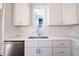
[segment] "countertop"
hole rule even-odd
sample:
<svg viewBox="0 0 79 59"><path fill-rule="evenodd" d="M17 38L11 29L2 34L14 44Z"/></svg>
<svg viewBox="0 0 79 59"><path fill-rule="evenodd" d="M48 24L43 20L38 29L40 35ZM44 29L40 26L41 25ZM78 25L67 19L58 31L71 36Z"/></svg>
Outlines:
<svg viewBox="0 0 79 59"><path fill-rule="evenodd" d="M79 38L77 37L72 37L74 38L68 37L50 37L43 39L45 38L41 39L34 39L36 38L32 39L28 39L28 37L17 37L13 38L15 37L11 37L9 38L5 38L4 41L7 40L11 41L15 41L16 39L16 41L20 40L24 41L22 40L74 40Z"/></svg>

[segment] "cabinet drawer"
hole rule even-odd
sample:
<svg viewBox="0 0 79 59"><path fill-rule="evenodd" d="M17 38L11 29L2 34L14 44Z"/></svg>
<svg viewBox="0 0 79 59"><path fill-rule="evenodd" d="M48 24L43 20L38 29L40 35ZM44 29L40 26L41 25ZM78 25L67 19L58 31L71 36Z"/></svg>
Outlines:
<svg viewBox="0 0 79 59"><path fill-rule="evenodd" d="M38 47L38 41L36 40L26 40L25 43L25 47L31 48L32 47Z"/></svg>
<svg viewBox="0 0 79 59"><path fill-rule="evenodd" d="M71 45L71 41L67 40L54 40L53 43L53 47L70 47Z"/></svg>
<svg viewBox="0 0 79 59"><path fill-rule="evenodd" d="M56 56L71 56L71 48L53 48L53 55Z"/></svg>
<svg viewBox="0 0 79 59"><path fill-rule="evenodd" d="M42 48L46 47L50 47L48 48L52 47L52 40L39 40L39 47L44 47Z"/></svg>

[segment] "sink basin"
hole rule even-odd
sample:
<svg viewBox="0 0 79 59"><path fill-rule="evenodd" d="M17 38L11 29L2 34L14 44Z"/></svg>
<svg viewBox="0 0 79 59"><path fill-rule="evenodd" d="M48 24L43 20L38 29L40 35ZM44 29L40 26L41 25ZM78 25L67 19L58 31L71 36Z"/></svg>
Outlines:
<svg viewBox="0 0 79 59"><path fill-rule="evenodd" d="M31 36L27 39L48 39L48 37L47 36L35 37Z"/></svg>

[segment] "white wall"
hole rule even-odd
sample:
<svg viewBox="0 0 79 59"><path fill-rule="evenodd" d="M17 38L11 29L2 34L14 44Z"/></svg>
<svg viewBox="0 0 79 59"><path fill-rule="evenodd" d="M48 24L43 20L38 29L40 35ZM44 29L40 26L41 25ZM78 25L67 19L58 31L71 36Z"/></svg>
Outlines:
<svg viewBox="0 0 79 59"><path fill-rule="evenodd" d="M74 37L79 37L79 25L74 25L76 26L71 26L71 36Z"/></svg>
<svg viewBox="0 0 79 59"><path fill-rule="evenodd" d="M2 10L0 10L0 43L2 40Z"/></svg>
<svg viewBox="0 0 79 59"><path fill-rule="evenodd" d="M12 21L12 4L5 4L6 8L4 9L6 10L5 15L5 29L4 27L5 31L4 35L5 33L5 38L14 37L16 37L18 35L25 36L25 37L29 36L36 35L36 29L34 27L34 22L32 18L31 21L32 19L31 24L29 27L17 27L13 26ZM78 33L79 35L79 25L74 25L76 26L46 26L45 30L42 31L42 35L56 36L67 36L65 37L70 36L79 36Z"/></svg>
<svg viewBox="0 0 79 59"><path fill-rule="evenodd" d="M12 4L5 4L5 17L4 15L5 19L5 23L4 21L5 25L4 23L5 27L4 28L5 34L4 32L5 37L11 37L15 35L15 30L14 32L15 28L12 24Z"/></svg>
<svg viewBox="0 0 79 59"><path fill-rule="evenodd" d="M35 28L32 27L34 26L24 27L15 27L12 22L13 18L12 20L12 4L5 4L5 23L4 30L5 34L4 32L5 38L14 37L16 37L18 35L22 35L23 37L23 35L27 36L33 34L35 34L34 30L35 32ZM34 22L32 22L31 24L32 26Z"/></svg>

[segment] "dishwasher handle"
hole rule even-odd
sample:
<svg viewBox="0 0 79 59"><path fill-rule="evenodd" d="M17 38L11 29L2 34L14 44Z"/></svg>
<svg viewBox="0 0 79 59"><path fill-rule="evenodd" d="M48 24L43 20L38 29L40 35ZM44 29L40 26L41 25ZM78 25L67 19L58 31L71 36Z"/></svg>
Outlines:
<svg viewBox="0 0 79 59"><path fill-rule="evenodd" d="M4 44L10 44L8 43L18 44L16 43L20 44L18 43L24 43L24 41L4 41Z"/></svg>

